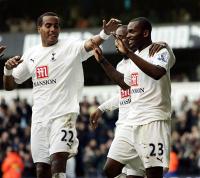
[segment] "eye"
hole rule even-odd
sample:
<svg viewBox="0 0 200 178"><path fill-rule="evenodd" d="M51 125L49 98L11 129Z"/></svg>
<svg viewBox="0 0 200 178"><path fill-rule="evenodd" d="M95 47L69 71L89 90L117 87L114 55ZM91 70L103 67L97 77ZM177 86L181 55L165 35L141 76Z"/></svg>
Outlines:
<svg viewBox="0 0 200 178"><path fill-rule="evenodd" d="M58 29L59 27L59 25L57 24L53 26L55 27L54 28Z"/></svg>
<svg viewBox="0 0 200 178"><path fill-rule="evenodd" d="M46 29L47 28L50 28L51 24L45 24Z"/></svg>

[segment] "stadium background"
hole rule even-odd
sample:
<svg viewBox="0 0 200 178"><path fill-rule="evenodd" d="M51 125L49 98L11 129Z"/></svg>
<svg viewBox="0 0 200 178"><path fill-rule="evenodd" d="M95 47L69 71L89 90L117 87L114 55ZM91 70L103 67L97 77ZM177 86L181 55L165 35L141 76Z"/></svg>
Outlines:
<svg viewBox="0 0 200 178"><path fill-rule="evenodd" d="M7 49L0 63L0 87L2 90L2 84L3 66L6 59L14 55L21 55L24 49L38 41L38 38L35 26L35 20L40 14L46 11L56 11L62 18L62 26L63 32L60 37L69 36L73 38L85 38L100 31L102 23L102 19L108 19L114 17L121 19L125 25L133 18L139 16L145 16L149 18L154 25L153 34L154 40L163 40L169 43L173 48L177 61L171 72L173 95L172 147L178 157L179 164L177 172L177 176L200 176L200 65L200 0L194 0L190 1L186 0L165 0L161 2L157 0L148 1L140 0L111 0L107 1L101 0L57 0L59 1L47 0L40 1L26 0L17 1L9 0L0 0L0 44L7 46ZM99 127L95 132L91 130L88 123L89 114L103 101L111 96L116 90L112 83L106 76L103 71L93 58L83 63L84 67L86 86L81 104L81 113L78 119L77 125L78 135L80 142L79 151L75 161L75 169L77 177L90 177L92 178L101 177L101 172L106 156L108 150L114 134L114 124L117 118L117 111L109 113L105 113ZM28 89L32 87L30 80L21 86L14 93L8 92L0 91L0 164L2 164L6 151L11 147L18 150L24 161L25 170L23 176L25 178L35 178L35 169L31 159L29 142L30 132L31 110L31 101L30 97L31 93ZM119 62L120 56L116 55L113 46L113 39L111 39L103 45L106 56L114 66Z"/></svg>

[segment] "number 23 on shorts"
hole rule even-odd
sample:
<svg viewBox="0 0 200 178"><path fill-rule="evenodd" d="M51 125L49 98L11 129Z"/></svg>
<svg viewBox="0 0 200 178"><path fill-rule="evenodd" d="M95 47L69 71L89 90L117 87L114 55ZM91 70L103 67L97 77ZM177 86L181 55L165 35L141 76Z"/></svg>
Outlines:
<svg viewBox="0 0 200 178"><path fill-rule="evenodd" d="M148 150L150 150L149 155L150 156L162 156L164 152L163 144L161 143L153 144L155 143L149 143L149 145L150 149Z"/></svg>

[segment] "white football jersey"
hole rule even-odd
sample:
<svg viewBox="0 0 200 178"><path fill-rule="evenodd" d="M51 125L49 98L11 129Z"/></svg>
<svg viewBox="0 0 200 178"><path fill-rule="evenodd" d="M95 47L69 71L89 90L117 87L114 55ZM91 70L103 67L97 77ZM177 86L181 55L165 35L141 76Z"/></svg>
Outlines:
<svg viewBox="0 0 200 178"><path fill-rule="evenodd" d="M117 119L116 125L118 125L126 122L125 119L126 119L128 114L129 108L131 102L130 89L126 90L124 90L119 87L119 91L117 95L106 101L99 106L99 109L103 111L111 111L115 109L119 108L118 121ZM127 69L129 65L133 65L133 62L129 59L122 59L118 64L116 68L118 72L124 73Z"/></svg>
<svg viewBox="0 0 200 178"><path fill-rule="evenodd" d="M149 123L156 120L166 120L171 118L171 92L170 71L171 67L175 64L175 58L173 54L171 49L167 49L165 48L161 50L152 57L149 57L149 46L140 52L141 53L136 54L148 62L153 64L158 65L166 69L166 73L161 79L157 80L153 79L142 71L133 63L133 65L129 65L129 67L126 72L124 77L124 81L131 87L131 106L128 115L128 122L125 124L137 125L141 125Z"/></svg>
<svg viewBox="0 0 200 178"><path fill-rule="evenodd" d="M84 45L85 41L61 41L59 40L56 44L48 47L44 47L40 45L33 47L22 56L23 61L18 67L13 70L13 76L16 83L20 84L26 80L31 77L33 84L33 109L32 121L33 123L45 121L64 115L68 113L79 113L79 102L84 82L83 70L82 65L82 61L88 59L92 54L85 51Z"/></svg>

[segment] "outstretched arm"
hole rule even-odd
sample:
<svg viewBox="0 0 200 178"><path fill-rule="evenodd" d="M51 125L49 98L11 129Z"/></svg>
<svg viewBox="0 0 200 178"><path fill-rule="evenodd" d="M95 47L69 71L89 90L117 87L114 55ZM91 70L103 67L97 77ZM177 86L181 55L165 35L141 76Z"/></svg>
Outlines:
<svg viewBox="0 0 200 178"><path fill-rule="evenodd" d="M16 56L12 58L10 58L10 59L6 61L4 68L4 71L3 82L5 90L11 90L15 89L17 85L12 75L13 68L17 67L23 60L21 60L20 56Z"/></svg>
<svg viewBox="0 0 200 178"><path fill-rule="evenodd" d="M103 28L99 35L96 35L92 37L92 38L86 41L84 46L86 50L87 51L91 51L93 48L93 44L91 43L91 39L95 42L98 46L104 42L104 40L108 39L111 33L112 32L116 30L121 24L121 21L117 19L111 18L107 23L104 19L103 22Z"/></svg>
<svg viewBox="0 0 200 178"><path fill-rule="evenodd" d="M103 113L103 112L107 111L111 111L117 109L119 106L119 95L114 96L116 97L111 98L103 103L92 113L91 112L90 119L90 124L93 129L96 129L98 125L99 120L101 117Z"/></svg>

